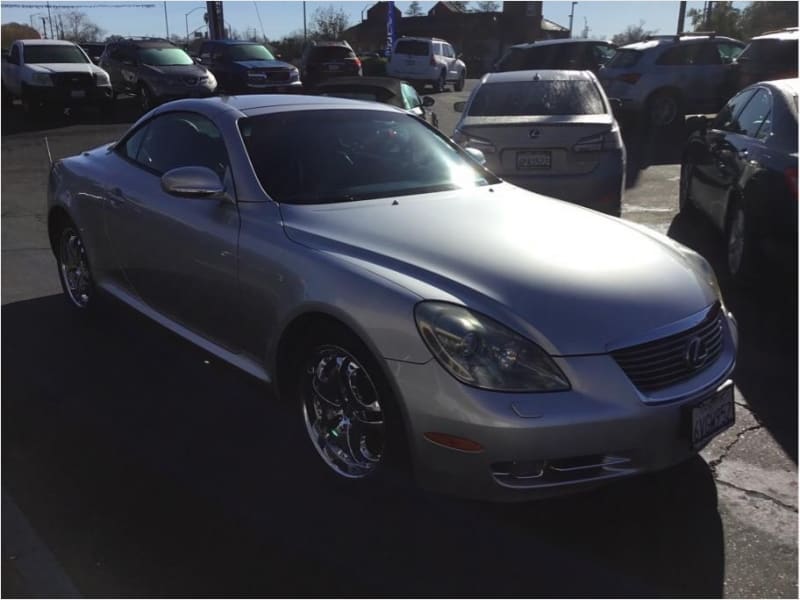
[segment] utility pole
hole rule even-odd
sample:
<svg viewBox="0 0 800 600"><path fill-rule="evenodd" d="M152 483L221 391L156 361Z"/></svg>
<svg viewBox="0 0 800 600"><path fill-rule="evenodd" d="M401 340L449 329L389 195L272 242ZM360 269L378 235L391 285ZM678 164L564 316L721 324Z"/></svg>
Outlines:
<svg viewBox="0 0 800 600"><path fill-rule="evenodd" d="M704 29L707 31L711 31L712 27L712 11L714 2L709 0L707 3L707 11L705 17Z"/></svg>
<svg viewBox="0 0 800 600"><path fill-rule="evenodd" d="M306 0L303 0L302 4L303 6L303 18L304 40L304 46L306 42L307 44L307 31L306 10Z"/></svg>
<svg viewBox="0 0 800 600"><path fill-rule="evenodd" d="M47 39L47 24L46 19L43 15L41 18L44 36L45 39Z"/></svg>
<svg viewBox="0 0 800 600"><path fill-rule="evenodd" d="M575 5L579 3L577 1L573 1L572 3L571 1L571 11L569 17L569 36L571 39L572 35L573 25L574 11Z"/></svg>
<svg viewBox="0 0 800 600"><path fill-rule="evenodd" d="M166 31L166 38L168 41L170 36L169 29L168 19L167 12L167 4L166 0L163 2L164 10L165 23Z"/></svg>
<svg viewBox="0 0 800 600"><path fill-rule="evenodd" d="M681 0L680 3L678 21L676 34L681 34L685 30L684 28L686 8L686 0Z"/></svg>
<svg viewBox="0 0 800 600"><path fill-rule="evenodd" d="M53 34L53 24L51 12L50 8L50 4L49 0L48 0L47 5L48 19L50 27L50 36L53 40L55 37Z"/></svg>

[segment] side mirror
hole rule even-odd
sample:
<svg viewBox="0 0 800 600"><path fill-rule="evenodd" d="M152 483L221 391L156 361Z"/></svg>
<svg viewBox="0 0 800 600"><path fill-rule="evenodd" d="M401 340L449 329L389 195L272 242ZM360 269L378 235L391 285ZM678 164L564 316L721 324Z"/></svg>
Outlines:
<svg viewBox="0 0 800 600"><path fill-rule="evenodd" d="M689 134L696 132L705 132L708 126L708 118L704 115L696 115L687 117L685 121L685 125L686 129Z"/></svg>
<svg viewBox="0 0 800 600"><path fill-rule="evenodd" d="M281 53L277 53L276 55L275 53L275 58L278 60L283 60L283 54Z"/></svg>
<svg viewBox="0 0 800 600"><path fill-rule="evenodd" d="M460 102L455 102L453 106L454 111L460 113L464 112L465 107L467 102L463 101L458 101Z"/></svg>
<svg viewBox="0 0 800 600"><path fill-rule="evenodd" d="M218 198L226 191L218 175L208 167L194 166L173 168L161 177L161 185L163 190L171 195L198 198Z"/></svg>
<svg viewBox="0 0 800 600"><path fill-rule="evenodd" d="M424 96L422 99L422 106L427 107L432 107L435 103L435 99L429 96Z"/></svg>
<svg viewBox="0 0 800 600"><path fill-rule="evenodd" d="M485 165L486 161L485 155L481 150L471 147L463 148L467 154L481 166Z"/></svg>

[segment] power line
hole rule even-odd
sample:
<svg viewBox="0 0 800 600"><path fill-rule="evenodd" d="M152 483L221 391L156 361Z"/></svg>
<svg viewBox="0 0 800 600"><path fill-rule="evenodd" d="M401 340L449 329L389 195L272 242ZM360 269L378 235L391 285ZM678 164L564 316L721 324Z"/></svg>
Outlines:
<svg viewBox="0 0 800 600"><path fill-rule="evenodd" d="M52 8L57 8L76 9L80 8L84 9L93 8L152 8L157 5L153 3L138 4L124 3L102 3L98 2L89 4L63 4L59 3L52 5ZM39 9L48 8L48 4L10 3L3 3L3 8L22 8Z"/></svg>

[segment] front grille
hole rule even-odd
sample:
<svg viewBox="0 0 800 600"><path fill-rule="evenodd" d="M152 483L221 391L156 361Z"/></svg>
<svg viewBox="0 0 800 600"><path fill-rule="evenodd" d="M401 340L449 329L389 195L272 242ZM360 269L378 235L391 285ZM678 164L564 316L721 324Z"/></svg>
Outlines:
<svg viewBox="0 0 800 600"><path fill-rule="evenodd" d="M53 73L51 76L54 86L67 89L84 89L94 86L94 76L90 73Z"/></svg>
<svg viewBox="0 0 800 600"><path fill-rule="evenodd" d="M268 68L256 71L255 71L248 74L250 78L256 80L261 84L265 78L269 82L288 82L290 79L290 71L283 68Z"/></svg>
<svg viewBox="0 0 800 600"><path fill-rule="evenodd" d="M615 351L611 355L638 389L643 392L652 392L689 379L712 364L721 353L723 341L722 335L723 317L719 304L715 304L701 323L683 332L654 341Z"/></svg>

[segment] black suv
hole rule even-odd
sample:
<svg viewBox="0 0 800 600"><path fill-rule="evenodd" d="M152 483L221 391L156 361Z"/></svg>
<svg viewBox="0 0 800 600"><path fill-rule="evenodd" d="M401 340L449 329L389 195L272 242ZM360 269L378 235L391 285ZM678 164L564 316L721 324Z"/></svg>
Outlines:
<svg viewBox="0 0 800 600"><path fill-rule="evenodd" d="M162 102L173 99L189 97L205 97L213 94L217 86L216 78L205 66L197 65L186 52L166 40L150 38L143 39L130 39L109 43L100 59L99 65L108 72L115 95L119 93L134 93L139 97L141 108L146 111Z"/></svg>
<svg viewBox="0 0 800 600"><path fill-rule="evenodd" d="M499 72L538 69L553 69L590 70L596 73L614 55L615 45L607 41L595 40L558 39L540 41L511 46L502 57L494 64L494 70Z"/></svg>
<svg viewBox="0 0 800 600"><path fill-rule="evenodd" d="M270 91L287 92L298 90L302 87L298 69L289 63L277 60L265 46L254 42L231 40L204 41L200 48L198 61L210 69L217 79L219 90L227 93L264 92Z"/></svg>
<svg viewBox="0 0 800 600"><path fill-rule="evenodd" d="M302 58L302 79L304 86L313 87L320 82L332 77L343 76L363 76L360 60L346 41L333 41L331 42L317 42L306 49Z"/></svg>
<svg viewBox="0 0 800 600"><path fill-rule="evenodd" d="M737 89L741 89L756 82L798 77L798 27L769 32L753 38L744 50L735 61Z"/></svg>

